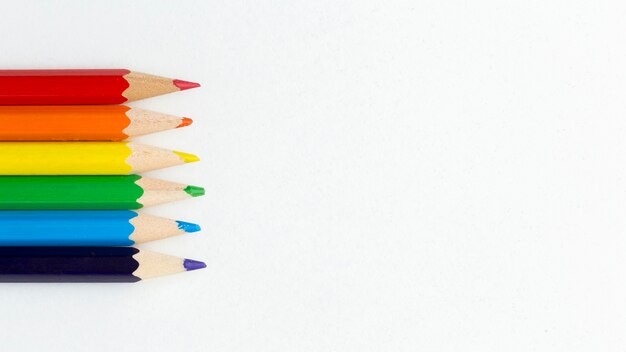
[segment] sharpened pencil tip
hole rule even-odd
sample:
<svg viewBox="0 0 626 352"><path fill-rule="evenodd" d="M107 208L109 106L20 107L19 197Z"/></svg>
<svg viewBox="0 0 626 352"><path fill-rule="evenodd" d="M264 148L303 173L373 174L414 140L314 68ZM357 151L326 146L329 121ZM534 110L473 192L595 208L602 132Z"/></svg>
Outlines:
<svg viewBox="0 0 626 352"><path fill-rule="evenodd" d="M200 84L193 82L186 81L182 80L175 79L174 81L173 79L173 84L181 90L181 91L194 88L200 87Z"/></svg>
<svg viewBox="0 0 626 352"><path fill-rule="evenodd" d="M174 153L181 157L185 163L189 163L196 162L200 160L198 156L192 154L176 151L174 151Z"/></svg>
<svg viewBox="0 0 626 352"><path fill-rule="evenodd" d="M195 186L189 185L184 190L186 193L193 197L205 196L205 189L202 187Z"/></svg>
<svg viewBox="0 0 626 352"><path fill-rule="evenodd" d="M188 233L198 232L202 230L201 229L200 225L192 223L181 221L176 221L178 225L178 228Z"/></svg>
<svg viewBox="0 0 626 352"><path fill-rule="evenodd" d="M206 268L206 264L204 262L192 260L190 259L184 259L184 264L183 262L184 267L187 271L191 271Z"/></svg>
<svg viewBox="0 0 626 352"><path fill-rule="evenodd" d="M185 117L183 117L181 123L175 128L179 128L189 126L193 123L193 120L189 118Z"/></svg>

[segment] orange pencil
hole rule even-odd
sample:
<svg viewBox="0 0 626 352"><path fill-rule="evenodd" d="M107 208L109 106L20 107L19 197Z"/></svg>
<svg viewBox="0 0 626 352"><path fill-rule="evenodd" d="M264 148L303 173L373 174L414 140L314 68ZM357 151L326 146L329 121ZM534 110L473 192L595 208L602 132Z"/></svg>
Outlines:
<svg viewBox="0 0 626 352"><path fill-rule="evenodd" d="M124 106L107 105L97 106L99 105L87 106L0 106L0 141L118 141L133 137L190 125L193 121L188 118L169 115L141 109Z"/></svg>

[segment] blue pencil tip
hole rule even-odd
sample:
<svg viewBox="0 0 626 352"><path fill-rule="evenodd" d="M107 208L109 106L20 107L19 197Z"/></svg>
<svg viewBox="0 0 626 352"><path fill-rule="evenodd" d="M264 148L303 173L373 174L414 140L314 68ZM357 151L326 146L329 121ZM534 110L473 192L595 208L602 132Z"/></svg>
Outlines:
<svg viewBox="0 0 626 352"><path fill-rule="evenodd" d="M184 266L187 271L191 271L201 269L206 268L206 264L204 262L192 260L190 259L185 259L184 262Z"/></svg>
<svg viewBox="0 0 626 352"><path fill-rule="evenodd" d="M178 225L178 228L188 233L190 233L197 232L201 230L201 227L197 224L190 223L182 221L177 221Z"/></svg>

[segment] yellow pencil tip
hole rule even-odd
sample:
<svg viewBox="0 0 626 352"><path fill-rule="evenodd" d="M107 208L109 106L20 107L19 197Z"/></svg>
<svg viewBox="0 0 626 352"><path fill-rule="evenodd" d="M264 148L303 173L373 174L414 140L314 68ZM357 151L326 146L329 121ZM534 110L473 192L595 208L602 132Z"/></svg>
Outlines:
<svg viewBox="0 0 626 352"><path fill-rule="evenodd" d="M200 160L198 156L191 154L186 153L177 151L174 151L175 155L176 154L183 159L185 163L189 163L196 162Z"/></svg>

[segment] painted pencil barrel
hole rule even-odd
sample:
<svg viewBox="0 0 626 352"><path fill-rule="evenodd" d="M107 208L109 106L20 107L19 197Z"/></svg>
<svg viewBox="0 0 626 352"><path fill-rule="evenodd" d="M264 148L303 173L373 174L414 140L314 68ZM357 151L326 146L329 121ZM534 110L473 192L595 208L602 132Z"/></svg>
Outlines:
<svg viewBox="0 0 626 352"><path fill-rule="evenodd" d="M145 191L136 182L143 177L136 175L129 175L125 176L0 176L0 210L43 210L102 209L138 209L144 206L138 201Z"/></svg>
<svg viewBox="0 0 626 352"><path fill-rule="evenodd" d="M129 246L135 243L129 238L135 229L129 221L138 215L132 211L0 211L0 246Z"/></svg>
<svg viewBox="0 0 626 352"><path fill-rule="evenodd" d="M39 247L0 247L0 282L135 282L141 279L132 274L138 269L139 263L132 257L139 252L136 248L120 247L67 247L61 248Z"/></svg>
<svg viewBox="0 0 626 352"><path fill-rule="evenodd" d="M191 119L135 108L117 105L53 106L0 106L0 141L120 141L129 138L187 126L193 123Z"/></svg>
<svg viewBox="0 0 626 352"><path fill-rule="evenodd" d="M176 183L134 175L114 176L0 176L0 210L111 210L138 209L149 206L187 199L204 195L204 188L195 186Z"/></svg>
<svg viewBox="0 0 626 352"><path fill-rule="evenodd" d="M54 104L119 104L126 101L122 94L129 87L129 83L123 77L131 72L125 69L105 69L103 70L0 70L0 105L31 105Z"/></svg>
<svg viewBox="0 0 626 352"><path fill-rule="evenodd" d="M194 162L200 160L195 155L163 149L131 142L4 142L0 144L0 175L124 175L132 173L137 173Z"/></svg>

